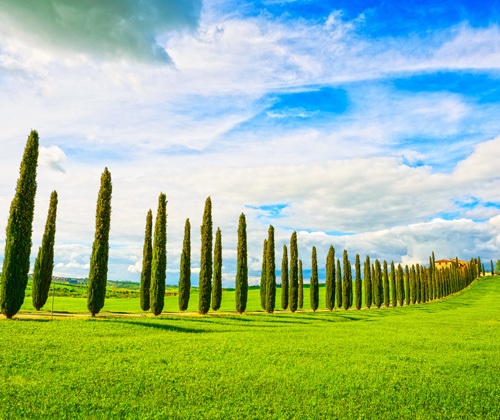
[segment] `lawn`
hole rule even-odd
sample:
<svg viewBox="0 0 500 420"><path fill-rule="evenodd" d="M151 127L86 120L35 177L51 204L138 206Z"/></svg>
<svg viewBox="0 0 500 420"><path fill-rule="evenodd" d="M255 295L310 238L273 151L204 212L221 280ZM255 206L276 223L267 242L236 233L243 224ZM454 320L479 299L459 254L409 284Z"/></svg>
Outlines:
<svg viewBox="0 0 500 420"><path fill-rule="evenodd" d="M0 419L110 418L123 419L336 419L499 419L500 412L500 277L480 278L460 295L437 302L403 308L355 311L285 313L226 316L215 315L188 317L175 316L89 319L67 318L54 320L18 318L12 321L0 319L0 365L2 386L0 390ZM229 309L232 292L225 301Z"/></svg>

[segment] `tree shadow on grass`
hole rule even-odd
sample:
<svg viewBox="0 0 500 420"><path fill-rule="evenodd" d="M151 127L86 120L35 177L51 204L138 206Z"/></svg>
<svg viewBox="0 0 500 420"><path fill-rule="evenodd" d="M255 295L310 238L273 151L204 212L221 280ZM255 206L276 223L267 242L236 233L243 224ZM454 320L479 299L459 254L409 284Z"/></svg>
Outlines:
<svg viewBox="0 0 500 420"><path fill-rule="evenodd" d="M168 324L162 323L164 322L161 318L156 322L152 322L141 320L136 322L131 320L119 319L114 319L113 322L132 325L142 327L158 329L166 331L170 331L186 333L207 333L216 332L209 330L203 329L189 328Z"/></svg>

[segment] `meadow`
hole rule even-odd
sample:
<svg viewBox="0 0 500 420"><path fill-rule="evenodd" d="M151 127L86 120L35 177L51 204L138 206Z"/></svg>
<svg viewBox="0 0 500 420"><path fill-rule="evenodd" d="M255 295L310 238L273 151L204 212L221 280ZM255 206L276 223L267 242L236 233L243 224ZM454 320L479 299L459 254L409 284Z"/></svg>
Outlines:
<svg viewBox="0 0 500 420"><path fill-rule="evenodd" d="M211 312L205 316L115 317L108 314L99 318L30 318L0 319L0 374L3 385L0 389L0 419L104 418L115 419L419 419L498 419L500 415L500 276L479 278L463 292L443 300L410 307L355 311L244 314L240 316L222 316ZM108 299L105 309L138 311L131 305L136 299ZM227 310L234 310L230 297L235 294L227 290L222 301ZM249 309L258 309L258 290L252 290ZM176 310L176 297L167 297L166 310ZM64 308L64 299L85 300L61 297L59 308ZM190 304L197 304L193 295Z"/></svg>

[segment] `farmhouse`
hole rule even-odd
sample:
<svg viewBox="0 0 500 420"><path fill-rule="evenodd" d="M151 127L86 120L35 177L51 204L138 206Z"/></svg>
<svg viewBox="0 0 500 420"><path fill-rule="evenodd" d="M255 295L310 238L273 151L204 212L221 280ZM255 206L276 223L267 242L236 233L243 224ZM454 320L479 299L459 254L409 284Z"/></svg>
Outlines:
<svg viewBox="0 0 500 420"><path fill-rule="evenodd" d="M437 269L451 267L454 262L456 262L456 259L444 259L436 261L435 260L435 264ZM468 264L468 262L464 261L458 260L458 264L459 268L463 270Z"/></svg>

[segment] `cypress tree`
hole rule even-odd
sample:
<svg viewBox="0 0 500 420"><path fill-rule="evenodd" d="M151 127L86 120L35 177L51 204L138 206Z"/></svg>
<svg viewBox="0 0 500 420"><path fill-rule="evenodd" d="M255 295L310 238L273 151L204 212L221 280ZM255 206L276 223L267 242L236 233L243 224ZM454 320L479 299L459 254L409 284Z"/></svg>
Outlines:
<svg viewBox="0 0 500 420"><path fill-rule="evenodd" d="M289 300L290 309L293 313L297 310L298 304L298 262L297 239L297 235L295 231L294 231L291 237L290 244L290 277Z"/></svg>
<svg viewBox="0 0 500 420"><path fill-rule="evenodd" d="M491 266L491 274L493 277L494 273L493 262L494 261L490 260Z"/></svg>
<svg viewBox="0 0 500 420"><path fill-rule="evenodd" d="M343 291L342 272L339 259L337 259L337 263L336 278L337 278L336 285L336 293L337 307L340 308L343 306L343 301L342 297Z"/></svg>
<svg viewBox="0 0 500 420"><path fill-rule="evenodd" d="M261 307L264 311L266 308L266 298L267 284L266 280L267 272L266 264L267 256L267 239L264 240L263 249L263 254L261 274L260 287L260 295Z"/></svg>
<svg viewBox="0 0 500 420"><path fill-rule="evenodd" d="M213 235L212 216L212 206L210 196L206 200L203 218L203 222L201 228L201 251L200 262L199 285L199 301L198 308L200 314L205 314L209 311L211 294L213 269L212 252Z"/></svg>
<svg viewBox="0 0 500 420"><path fill-rule="evenodd" d="M111 202L112 186L110 173L106 167L101 177L101 184L97 202L96 215L96 228L90 264L90 271L88 281L88 288L87 307L93 317L101 310L104 304L106 289L108 265L109 245L109 236L111 212Z"/></svg>
<svg viewBox="0 0 500 420"><path fill-rule="evenodd" d="M310 283L310 299L311 309L315 312L318 307L319 301L319 282L318 277L317 256L316 249L313 245L312 252L312 267Z"/></svg>
<svg viewBox="0 0 500 420"><path fill-rule="evenodd" d="M410 275L408 265L406 265L405 268L405 300L407 305L410 305Z"/></svg>
<svg viewBox="0 0 500 420"><path fill-rule="evenodd" d="M189 218L187 218L185 224L183 246L181 256L180 267L179 290L179 310L183 311L187 310L189 304L191 284L191 251L190 234L191 228Z"/></svg>
<svg viewBox="0 0 500 420"><path fill-rule="evenodd" d="M389 282L388 267L387 262L388 261L384 260L383 265L383 284L384 300L384 304L388 309L390 302L390 287Z"/></svg>
<svg viewBox="0 0 500 420"><path fill-rule="evenodd" d="M286 245L283 245L282 270L281 268L281 307L284 311L288 308L289 283L288 274L288 256L287 249Z"/></svg>
<svg viewBox="0 0 500 420"><path fill-rule="evenodd" d="M478 257L477 259L478 263L477 261L478 271L478 277L481 277L482 269L482 265L480 257ZM458 256L457 258L457 266L458 264Z"/></svg>
<svg viewBox="0 0 500 420"><path fill-rule="evenodd" d="M299 291L298 295L299 301L299 309L303 309L303 276L302 261L303 260L299 259Z"/></svg>
<svg viewBox="0 0 500 420"><path fill-rule="evenodd" d="M397 294L396 277L395 266L393 260L391 263L390 281L391 293L391 303L393 308L397 306Z"/></svg>
<svg viewBox="0 0 500 420"><path fill-rule="evenodd" d="M148 311L150 307L150 297L149 295L151 279L152 244L152 212L150 209L147 214L146 221L145 235L143 249L143 255L141 275L140 286L140 306L143 311Z"/></svg>
<svg viewBox="0 0 500 420"><path fill-rule="evenodd" d="M369 309L370 309L372 302L372 282L371 277L370 258L371 257L367 256L364 265L364 282L365 302L365 306Z"/></svg>
<svg viewBox="0 0 500 420"><path fill-rule="evenodd" d="M415 304L417 300L416 285L416 274L415 265L412 265L410 272L410 294L411 304Z"/></svg>
<svg viewBox="0 0 500 420"><path fill-rule="evenodd" d="M6 231L5 254L1 276L0 295L0 303L1 311L9 320L17 313L23 304L30 265L30 257L32 229L36 189L36 172L39 140L37 131L31 131L28 138L20 168L20 176L17 183L16 192L11 204L9 217Z"/></svg>
<svg viewBox="0 0 500 420"><path fill-rule="evenodd" d="M166 219L167 221L166 207L167 203L165 194L161 193L158 199L158 206L154 232L153 247L151 270L150 299L150 306L152 313L156 316L160 315L164 306L166 271L167 260L166 249L167 236L166 238Z"/></svg>
<svg viewBox="0 0 500 420"><path fill-rule="evenodd" d="M482 274L484 278L485 275L485 267L483 262L482 267Z"/></svg>
<svg viewBox="0 0 500 420"><path fill-rule="evenodd" d="M360 310L362 305L362 285L360 262L359 254L356 254L355 267L355 305L357 310Z"/></svg>
<svg viewBox="0 0 500 420"><path fill-rule="evenodd" d="M416 264L415 280L416 288L416 301L419 305L421 302L421 274L420 265L418 264Z"/></svg>
<svg viewBox="0 0 500 420"><path fill-rule="evenodd" d="M348 274L351 268L348 259L348 255L346 250L344 250L343 253L343 267L344 273L342 285L342 301L344 310L348 309L350 305L349 285L350 281L349 278L349 274Z"/></svg>
<svg viewBox="0 0 500 420"><path fill-rule="evenodd" d="M238 234L237 263L237 267L235 291L236 309L239 314L241 314L246 310L248 291L248 268L247 245L246 222L245 216L242 212L239 219Z"/></svg>
<svg viewBox="0 0 500 420"><path fill-rule="evenodd" d="M352 266L349 259L347 261L348 269L347 274L348 272L348 288L349 304L349 308L352 307L353 303L353 290L352 271Z"/></svg>
<svg viewBox="0 0 500 420"><path fill-rule="evenodd" d="M331 311L334 309L335 305L335 251L333 247L334 246L330 246L326 261L326 273L325 294L326 308Z"/></svg>
<svg viewBox="0 0 500 420"><path fill-rule="evenodd" d="M38 255L36 260L33 274L32 291L32 302L36 310L39 310L43 307L47 300L51 284L54 261L54 247L56 224L56 216L58 199L56 190L51 195L49 209L42 241L42 245L39 249Z"/></svg>
<svg viewBox="0 0 500 420"><path fill-rule="evenodd" d="M275 252L274 231L274 227L270 225L268 233L267 253L266 258L266 311L269 313L273 313L275 308L276 284L275 261Z"/></svg>
<svg viewBox="0 0 500 420"><path fill-rule="evenodd" d="M374 284L373 292L374 296L374 302L376 307L379 308L381 307L383 300L382 277L382 272L380 262L377 258L375 261L375 267L373 279L374 280L373 284Z"/></svg>
<svg viewBox="0 0 500 420"><path fill-rule="evenodd" d="M403 269L401 265L402 264L398 264L397 275L397 291L398 301L400 306L403 306L405 297L404 294L404 276Z"/></svg>
<svg viewBox="0 0 500 420"><path fill-rule="evenodd" d="M213 275L212 302L212 308L215 312L220 308L222 295L222 253L221 232L219 227L216 232L215 247L214 246Z"/></svg>

